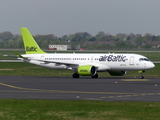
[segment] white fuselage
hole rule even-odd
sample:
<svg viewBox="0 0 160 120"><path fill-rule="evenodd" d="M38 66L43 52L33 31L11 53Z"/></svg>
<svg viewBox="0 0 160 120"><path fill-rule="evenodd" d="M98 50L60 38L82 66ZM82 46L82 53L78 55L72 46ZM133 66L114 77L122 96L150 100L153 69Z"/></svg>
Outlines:
<svg viewBox="0 0 160 120"><path fill-rule="evenodd" d="M41 66L53 69L62 69L75 70L78 66L85 65L92 65L96 67L98 72L102 71L113 70L122 70L126 71L139 70L147 70L153 68L155 65L144 56L137 54L110 54L106 53L102 54L82 53L48 53L44 54L25 54L21 56L29 58L27 59L22 59L26 62L27 62Z"/></svg>

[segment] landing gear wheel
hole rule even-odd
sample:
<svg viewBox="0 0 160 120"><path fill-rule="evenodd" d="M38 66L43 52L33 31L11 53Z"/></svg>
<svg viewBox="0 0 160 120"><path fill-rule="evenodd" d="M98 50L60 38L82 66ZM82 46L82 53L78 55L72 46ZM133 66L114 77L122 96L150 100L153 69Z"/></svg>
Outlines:
<svg viewBox="0 0 160 120"><path fill-rule="evenodd" d="M98 74L94 74L96 75L92 76L92 78L98 78Z"/></svg>
<svg viewBox="0 0 160 120"><path fill-rule="evenodd" d="M139 79L140 77L140 79L144 79L143 73L146 71L143 70L138 72L140 75Z"/></svg>
<svg viewBox="0 0 160 120"><path fill-rule="evenodd" d="M141 76L138 78L143 79L144 79L144 76Z"/></svg>
<svg viewBox="0 0 160 120"><path fill-rule="evenodd" d="M71 76L74 78L79 78L79 74L75 73Z"/></svg>

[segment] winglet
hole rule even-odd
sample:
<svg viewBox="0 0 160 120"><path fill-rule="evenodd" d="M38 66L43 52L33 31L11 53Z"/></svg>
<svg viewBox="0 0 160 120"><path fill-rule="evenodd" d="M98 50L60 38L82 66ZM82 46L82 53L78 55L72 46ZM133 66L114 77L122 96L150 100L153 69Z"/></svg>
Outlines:
<svg viewBox="0 0 160 120"><path fill-rule="evenodd" d="M27 28L23 27L21 28L20 28L22 35L24 45L26 54L37 54L46 53L44 51L40 49L40 48L36 42L31 34Z"/></svg>

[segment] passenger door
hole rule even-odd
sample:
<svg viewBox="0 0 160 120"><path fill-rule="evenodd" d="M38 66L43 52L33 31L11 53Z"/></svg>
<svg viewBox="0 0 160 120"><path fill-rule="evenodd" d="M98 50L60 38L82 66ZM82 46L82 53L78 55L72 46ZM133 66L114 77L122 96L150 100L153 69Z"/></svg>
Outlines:
<svg viewBox="0 0 160 120"><path fill-rule="evenodd" d="M134 65L134 56L131 56L129 61L129 65Z"/></svg>

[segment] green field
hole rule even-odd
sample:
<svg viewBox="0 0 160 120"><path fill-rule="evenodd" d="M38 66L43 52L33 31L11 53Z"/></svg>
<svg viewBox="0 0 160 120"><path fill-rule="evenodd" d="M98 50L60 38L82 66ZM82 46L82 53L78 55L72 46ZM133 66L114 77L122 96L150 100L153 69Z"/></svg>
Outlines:
<svg viewBox="0 0 160 120"><path fill-rule="evenodd" d="M160 108L160 102L115 102L93 101L89 101L77 100L73 101L69 100L27 100L7 99L0 99L0 119L3 120L60 120L160 120L160 113L159 115ZM71 77L74 71L62 70L53 70L33 65L28 63L18 62L0 62L0 75L3 76L67 76ZM145 78L160 77L160 64L157 63L155 68L149 70L144 73ZM146 56L150 59L156 61L160 60L159 58L160 52L143 52L141 53L137 52ZM139 74L133 71L128 73L122 77L138 78ZM11 59L1 56L5 54L12 55L15 53L11 51L0 51L0 59ZM104 73L99 73L99 77L111 77L107 72L102 72ZM22 51L17 51L20 53L25 53Z"/></svg>
<svg viewBox="0 0 160 120"><path fill-rule="evenodd" d="M59 100L27 100L5 99L0 99L0 119L3 120L159 120L160 116L159 112L160 110L160 102L114 102L94 101L89 101L77 100L73 101L69 100L65 101Z"/></svg>

